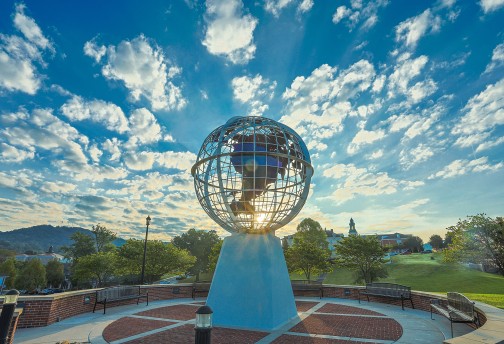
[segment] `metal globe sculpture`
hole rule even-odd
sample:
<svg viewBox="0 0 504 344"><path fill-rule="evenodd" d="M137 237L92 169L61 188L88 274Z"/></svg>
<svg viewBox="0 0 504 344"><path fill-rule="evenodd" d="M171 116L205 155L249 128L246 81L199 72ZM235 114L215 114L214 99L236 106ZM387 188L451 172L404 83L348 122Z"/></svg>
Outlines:
<svg viewBox="0 0 504 344"><path fill-rule="evenodd" d="M232 233L265 233L277 230L292 220L300 211L306 200L313 171L308 150L301 137L290 128L273 120L263 117L234 117L213 131L204 141L191 171L198 200L208 215L226 230Z"/></svg>

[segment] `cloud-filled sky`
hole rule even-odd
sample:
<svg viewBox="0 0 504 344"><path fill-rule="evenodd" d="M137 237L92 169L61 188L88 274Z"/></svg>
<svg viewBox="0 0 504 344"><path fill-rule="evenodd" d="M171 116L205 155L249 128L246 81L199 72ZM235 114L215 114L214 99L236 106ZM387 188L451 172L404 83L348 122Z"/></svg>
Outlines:
<svg viewBox="0 0 504 344"><path fill-rule="evenodd" d="M190 170L205 136L232 116L262 115L289 125L303 137L310 151L315 171L309 199L296 220L277 232L278 237L294 232L296 224L304 217L313 217L325 227L346 233L351 216L361 234L400 232L419 235L425 240L432 234L445 234L445 228L467 215L484 212L491 216L504 216L504 0L440 0L432 1L362 0L264 0L244 2L240 0L104 1L1 1L0 5L0 231L42 224L90 227L98 222L126 238L143 236L146 215L152 216L151 237L166 240L190 228L222 230L208 218L196 200Z"/></svg>

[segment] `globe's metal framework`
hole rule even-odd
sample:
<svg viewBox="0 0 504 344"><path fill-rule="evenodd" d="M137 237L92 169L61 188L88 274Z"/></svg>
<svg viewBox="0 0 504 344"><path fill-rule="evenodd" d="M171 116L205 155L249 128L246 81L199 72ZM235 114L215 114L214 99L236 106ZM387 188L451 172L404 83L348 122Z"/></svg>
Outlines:
<svg viewBox="0 0 504 344"><path fill-rule="evenodd" d="M308 151L302 139L289 127L267 118L251 116L247 117L233 117L225 124L216 129L205 139L191 172L194 178L194 184L199 202L210 217L229 232L252 233L263 233L276 230L288 223L298 214L306 200L313 171Z"/></svg>

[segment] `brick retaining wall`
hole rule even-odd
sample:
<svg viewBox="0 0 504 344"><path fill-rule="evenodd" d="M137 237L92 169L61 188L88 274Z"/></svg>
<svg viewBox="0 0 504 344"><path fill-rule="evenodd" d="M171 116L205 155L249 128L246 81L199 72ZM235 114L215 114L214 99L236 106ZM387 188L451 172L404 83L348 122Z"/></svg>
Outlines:
<svg viewBox="0 0 504 344"><path fill-rule="evenodd" d="M23 313L18 322L18 328L22 328L46 326L64 319L83 313L92 312L95 300L95 294L97 289L69 292L45 296L20 296L19 300L20 306L24 307ZM178 284L176 285L157 285L143 286L142 291L146 290L149 294L149 301L165 300L181 298L191 298L192 284ZM324 285L324 297L353 299L358 300L358 290L364 288L357 286L346 286ZM446 300L445 296L421 292L413 291L412 297L415 308L430 312L430 301L434 299ZM383 297L378 297L370 296L371 301L400 306L402 301ZM107 308L136 303L136 300L126 300L118 302L114 302L107 305ZM487 320L482 312L480 317L482 325ZM411 308L411 302L405 301L403 306ZM103 308L101 304L97 306L97 312L101 312ZM368 299L362 299L361 303L366 303Z"/></svg>

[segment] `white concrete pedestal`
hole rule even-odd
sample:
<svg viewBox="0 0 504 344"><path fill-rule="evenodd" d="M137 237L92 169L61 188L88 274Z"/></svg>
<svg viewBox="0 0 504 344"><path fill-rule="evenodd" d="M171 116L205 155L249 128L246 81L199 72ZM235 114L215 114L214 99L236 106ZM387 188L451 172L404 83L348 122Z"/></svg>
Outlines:
<svg viewBox="0 0 504 344"><path fill-rule="evenodd" d="M296 306L283 252L279 238L271 234L235 234L225 238L212 282L208 297L207 303L213 310L213 324L217 326L225 326L267 330L271 330L284 324L297 316Z"/></svg>

